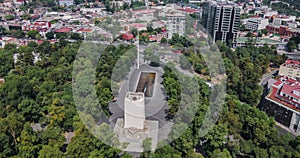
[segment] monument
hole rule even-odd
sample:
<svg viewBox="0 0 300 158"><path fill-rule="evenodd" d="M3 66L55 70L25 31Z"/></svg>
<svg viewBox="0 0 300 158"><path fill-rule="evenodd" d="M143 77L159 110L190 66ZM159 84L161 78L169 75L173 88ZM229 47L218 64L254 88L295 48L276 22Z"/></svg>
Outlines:
<svg viewBox="0 0 300 158"><path fill-rule="evenodd" d="M125 121L124 124L124 128L129 128L144 129L145 117L145 108L144 93L138 92L139 93L128 92L126 95L125 99L124 110L124 117Z"/></svg>
<svg viewBox="0 0 300 158"><path fill-rule="evenodd" d="M143 145L143 141L147 138L151 138L151 150L154 151L157 145L158 133L159 122L154 120L146 120L145 101L145 97L149 98L153 97L155 77L156 77L156 73L150 72L143 72L140 70L139 55L139 38L137 35L137 63L136 72L140 73L139 79L137 80L137 84L134 92L127 92L124 99L124 118L118 118L114 128L114 132L118 135L120 143L124 143L128 145L123 150L131 152L144 152Z"/></svg>
<svg viewBox="0 0 300 158"><path fill-rule="evenodd" d="M143 152L143 141L147 138L151 138L151 150L155 150L157 143L159 122L154 120L146 120L145 101L146 97L151 99L153 95L153 91L155 78L155 73L151 72L140 72L140 77L136 86L135 92L127 92L124 99L124 118L118 118L115 125L114 130L118 135L120 143L126 143L127 145L124 151L137 152ZM141 70L136 70L139 71Z"/></svg>

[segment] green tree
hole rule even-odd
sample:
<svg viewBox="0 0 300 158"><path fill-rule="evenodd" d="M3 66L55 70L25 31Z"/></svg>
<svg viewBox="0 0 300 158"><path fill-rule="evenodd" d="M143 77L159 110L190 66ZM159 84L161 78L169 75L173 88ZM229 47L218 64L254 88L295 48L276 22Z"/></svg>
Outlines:
<svg viewBox="0 0 300 158"><path fill-rule="evenodd" d="M54 39L54 33L52 32L47 32L46 34L46 38L49 39Z"/></svg>
<svg viewBox="0 0 300 158"><path fill-rule="evenodd" d="M38 151L40 150L39 139L37 133L33 131L31 125L30 127L30 123L26 122L24 125L24 127L21 133L20 139L20 143L18 146L18 151L19 149L18 156L21 157L30 157L34 156L37 157L38 155Z"/></svg>
<svg viewBox="0 0 300 158"><path fill-rule="evenodd" d="M269 157L268 153L266 149L258 148L256 148L254 149L255 157L260 158L262 158Z"/></svg>
<svg viewBox="0 0 300 158"><path fill-rule="evenodd" d="M71 33L70 38L76 40L81 40L82 38L80 34L76 33Z"/></svg>
<svg viewBox="0 0 300 158"><path fill-rule="evenodd" d="M24 14L20 17L25 20L30 20L32 18L30 14Z"/></svg>
<svg viewBox="0 0 300 158"><path fill-rule="evenodd" d="M161 43L166 44L168 42L166 38L163 37L161 40Z"/></svg>
<svg viewBox="0 0 300 158"><path fill-rule="evenodd" d="M152 138L148 138L144 139L142 144L143 150L142 156L140 157L150 157L151 152L152 148Z"/></svg>
<svg viewBox="0 0 300 158"><path fill-rule="evenodd" d="M39 33L37 30L31 30L27 32L28 37L32 39L36 39L36 38Z"/></svg>
<svg viewBox="0 0 300 158"><path fill-rule="evenodd" d="M13 55L14 51L15 50L11 49L8 51L1 49L0 52L0 77L3 77L8 74L9 71L14 68L14 62Z"/></svg>
<svg viewBox="0 0 300 158"><path fill-rule="evenodd" d="M211 158L226 158L224 157L228 158L231 158L230 152L226 149L220 150L221 149L218 149L214 150L212 155Z"/></svg>
<svg viewBox="0 0 300 158"><path fill-rule="evenodd" d="M13 33L16 38L24 38L25 37L25 33L21 30L16 30L18 31L14 31Z"/></svg>
<svg viewBox="0 0 300 158"><path fill-rule="evenodd" d="M289 51L293 51L298 48L298 47L295 41L294 40L290 40L287 44L287 47Z"/></svg>
<svg viewBox="0 0 300 158"><path fill-rule="evenodd" d="M13 15L6 15L5 18L5 20L14 20L15 18L15 16Z"/></svg>
<svg viewBox="0 0 300 158"><path fill-rule="evenodd" d="M38 158L42 158L57 157L63 157L63 153L60 151L60 147L58 145L54 144L55 145L43 145L41 150L39 152Z"/></svg>
<svg viewBox="0 0 300 158"><path fill-rule="evenodd" d="M13 149L14 147L17 151L18 138L20 135L23 128L24 118L20 115L15 112L11 112L7 117L3 118L0 119L0 132L3 133L7 133L9 134L13 137L14 143Z"/></svg>

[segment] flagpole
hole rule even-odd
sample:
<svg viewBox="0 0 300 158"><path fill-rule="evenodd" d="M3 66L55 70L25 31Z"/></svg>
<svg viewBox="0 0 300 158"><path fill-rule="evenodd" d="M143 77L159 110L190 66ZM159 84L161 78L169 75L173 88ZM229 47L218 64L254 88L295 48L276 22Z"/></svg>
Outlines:
<svg viewBox="0 0 300 158"><path fill-rule="evenodd" d="M137 69L139 69L139 31L137 27L137 43L138 41L137 46Z"/></svg>

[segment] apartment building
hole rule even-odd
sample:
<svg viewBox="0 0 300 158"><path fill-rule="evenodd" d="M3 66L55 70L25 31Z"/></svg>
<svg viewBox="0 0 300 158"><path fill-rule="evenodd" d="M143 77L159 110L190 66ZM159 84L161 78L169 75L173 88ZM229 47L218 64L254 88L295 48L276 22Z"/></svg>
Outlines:
<svg viewBox="0 0 300 158"><path fill-rule="evenodd" d="M228 44L229 44L231 40L234 44L236 41L240 19L240 13L241 9L236 5L232 2L221 1L215 2L217 1L212 1L210 2L206 2L203 4L202 19L202 24L207 31L208 34L210 35L212 39L212 43L216 42L217 41L222 41L227 43Z"/></svg>
<svg viewBox="0 0 300 158"><path fill-rule="evenodd" d="M298 61L292 60L288 60L280 66L279 73L277 73L281 76L286 76L291 78L296 79L300 78L300 62Z"/></svg>
<svg viewBox="0 0 300 158"><path fill-rule="evenodd" d="M186 15L182 14L169 14L171 15L167 15L167 29L168 39L171 39L174 33L180 34L178 35L180 36L184 36L185 31L186 19Z"/></svg>

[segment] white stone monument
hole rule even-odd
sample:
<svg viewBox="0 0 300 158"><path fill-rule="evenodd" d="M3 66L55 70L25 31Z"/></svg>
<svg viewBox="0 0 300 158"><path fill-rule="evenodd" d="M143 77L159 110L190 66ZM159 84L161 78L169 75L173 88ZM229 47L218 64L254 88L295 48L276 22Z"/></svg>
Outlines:
<svg viewBox="0 0 300 158"><path fill-rule="evenodd" d="M124 110L124 128L129 128L144 129L145 117L145 110L144 93L139 92L135 93L131 92L128 92L125 97Z"/></svg>

